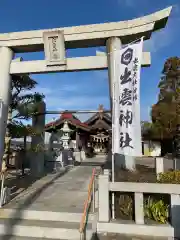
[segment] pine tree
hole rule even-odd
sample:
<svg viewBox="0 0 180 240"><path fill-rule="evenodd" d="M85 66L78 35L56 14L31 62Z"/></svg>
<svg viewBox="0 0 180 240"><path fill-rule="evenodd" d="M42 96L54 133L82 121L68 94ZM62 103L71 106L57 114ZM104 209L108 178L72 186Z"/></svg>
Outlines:
<svg viewBox="0 0 180 240"><path fill-rule="evenodd" d="M3 159L8 164L10 147L12 138L18 138L26 136L29 134L29 129L31 128L27 128L24 124L22 120L27 120L32 117L32 115L35 110L35 108L36 102L41 101L44 97L42 94L38 93L31 93L30 91L37 85L37 82L31 78L30 77L29 75L13 75L12 78L11 92L10 101L8 112L8 116L6 132L5 139L5 149ZM34 106L30 108L29 106ZM28 94L27 91L29 91L29 92Z"/></svg>

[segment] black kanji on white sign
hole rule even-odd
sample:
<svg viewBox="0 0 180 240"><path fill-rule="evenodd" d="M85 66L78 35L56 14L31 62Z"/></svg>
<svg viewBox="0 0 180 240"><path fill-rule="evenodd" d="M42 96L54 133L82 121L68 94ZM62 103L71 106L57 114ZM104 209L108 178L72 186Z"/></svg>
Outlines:
<svg viewBox="0 0 180 240"><path fill-rule="evenodd" d="M130 144L132 140L132 138L130 138L129 133L126 132L126 133L121 132L120 135L120 148L125 148L129 147L133 149L133 145L132 147Z"/></svg>
<svg viewBox="0 0 180 240"><path fill-rule="evenodd" d="M122 93L119 99L119 104L123 106L128 105L128 106L132 105L132 91L130 89L126 88L124 88Z"/></svg>
<svg viewBox="0 0 180 240"><path fill-rule="evenodd" d="M120 76L121 84L121 85L125 84L129 82L131 82L132 78L131 80L131 71L128 70L128 67L126 67L124 73L125 74Z"/></svg>
<svg viewBox="0 0 180 240"><path fill-rule="evenodd" d="M126 110L125 114L123 110L121 110L120 113L119 122L120 126L123 126L123 123L125 123L127 129L128 127L128 126L132 124L133 120L133 115L132 111Z"/></svg>

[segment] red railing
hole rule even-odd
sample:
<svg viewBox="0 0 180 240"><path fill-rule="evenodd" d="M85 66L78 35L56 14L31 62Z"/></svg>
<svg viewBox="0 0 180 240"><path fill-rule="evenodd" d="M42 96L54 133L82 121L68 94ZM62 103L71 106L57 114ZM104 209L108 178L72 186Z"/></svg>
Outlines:
<svg viewBox="0 0 180 240"><path fill-rule="evenodd" d="M89 207L91 203L92 197L94 198L94 194L95 194L93 190L94 186L95 179L96 169L94 168L92 172L92 174L89 184L88 188L88 192L87 199L85 200L83 213L82 218L80 224L79 233L80 231L80 239L82 239L84 235L85 227L86 226L88 213ZM92 194L92 190L93 192L93 197ZM93 208L95 207L94 205ZM92 200L94 201L94 199ZM94 204L96 203L92 203Z"/></svg>

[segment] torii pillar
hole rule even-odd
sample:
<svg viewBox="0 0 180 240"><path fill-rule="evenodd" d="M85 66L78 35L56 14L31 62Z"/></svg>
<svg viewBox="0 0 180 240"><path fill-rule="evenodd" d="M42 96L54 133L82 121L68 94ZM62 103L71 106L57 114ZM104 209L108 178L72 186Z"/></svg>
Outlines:
<svg viewBox="0 0 180 240"><path fill-rule="evenodd" d="M11 87L11 83L10 66L14 53L13 52L10 48L6 47L0 47L0 171L2 166L1 162L3 157L4 151L4 143L6 131L8 114L8 110L10 98Z"/></svg>

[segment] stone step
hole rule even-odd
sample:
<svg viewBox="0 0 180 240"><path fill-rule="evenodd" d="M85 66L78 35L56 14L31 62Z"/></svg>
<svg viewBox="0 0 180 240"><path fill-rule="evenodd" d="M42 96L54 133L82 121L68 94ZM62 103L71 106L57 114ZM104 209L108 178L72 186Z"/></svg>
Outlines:
<svg viewBox="0 0 180 240"><path fill-rule="evenodd" d="M8 239L7 236L22 237L26 238L49 239L53 239L74 240L79 240L80 238L79 227L79 223L66 222L62 222L58 221L59 222L49 221L28 220L8 219L1 219L0 222L0 239ZM86 239L91 239L92 235L91 225L89 223L86 230Z"/></svg>
<svg viewBox="0 0 180 240"><path fill-rule="evenodd" d="M36 240L45 239L43 238L38 238L30 237L26 237L12 236L5 236L0 239L2 240ZM53 239L47 239L46 237L46 240L55 240ZM63 240L62 238L61 240Z"/></svg>
<svg viewBox="0 0 180 240"><path fill-rule="evenodd" d="M79 230L80 225L81 224L77 222L73 222L55 221L47 221L31 220L13 219L0 219L0 225L4 225L3 224L6 226L12 227L17 225L30 226L46 227L49 228L61 228L74 229ZM88 223L87 222L86 229L91 230L92 228L92 223Z"/></svg>
<svg viewBox="0 0 180 240"><path fill-rule="evenodd" d="M60 212L42 211L27 210L13 209L0 209L0 219L16 219L33 220L52 221L72 222L76 223L80 223L82 217L82 213L78 213ZM88 222L93 222L94 218L94 216L93 214L89 214L88 218Z"/></svg>
<svg viewBox="0 0 180 240"><path fill-rule="evenodd" d="M22 210L18 209L0 209L0 239L5 240L9 240L14 239L20 240L24 238L28 240L39 239L52 239L71 240L75 240L80 238L79 228L81 219L82 217L82 213L55 212L43 211ZM95 215L90 214L87 225L86 232L86 239L91 239L92 235L92 227ZM20 239L17 237L21 237Z"/></svg>

